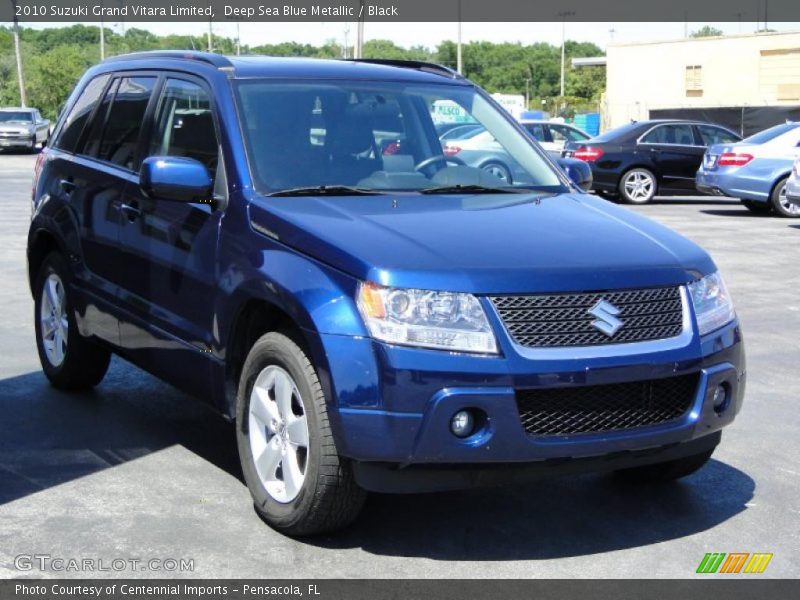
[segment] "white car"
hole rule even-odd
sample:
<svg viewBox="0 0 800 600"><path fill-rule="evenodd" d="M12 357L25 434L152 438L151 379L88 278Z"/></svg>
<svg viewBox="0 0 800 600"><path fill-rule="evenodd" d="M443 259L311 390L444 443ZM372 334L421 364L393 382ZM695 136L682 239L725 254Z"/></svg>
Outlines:
<svg viewBox="0 0 800 600"><path fill-rule="evenodd" d="M555 158L560 158L566 141L582 142L591 138L589 134L571 125L559 122L555 122L535 120L524 120L519 122L540 145L546 151ZM484 129L480 128L470 133L468 137L452 140L443 140L446 146L456 147L460 150L481 150L494 151L503 149L499 143Z"/></svg>
<svg viewBox="0 0 800 600"><path fill-rule="evenodd" d="M800 207L800 154L793 163L792 172L786 184L786 197L789 202Z"/></svg>
<svg viewBox="0 0 800 600"><path fill-rule="evenodd" d="M568 124L554 121L532 120L522 120L520 123L537 142L547 151L553 156L557 158L561 156L563 150L566 142L576 142L581 143L591 138L590 134L578 128Z"/></svg>

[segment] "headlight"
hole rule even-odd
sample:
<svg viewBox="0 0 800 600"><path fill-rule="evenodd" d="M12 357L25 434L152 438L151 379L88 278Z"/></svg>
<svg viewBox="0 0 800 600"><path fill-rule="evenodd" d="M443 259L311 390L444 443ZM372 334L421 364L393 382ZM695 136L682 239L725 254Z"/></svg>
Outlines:
<svg viewBox="0 0 800 600"><path fill-rule="evenodd" d="M482 306L476 297L470 294L386 287L370 283L359 284L357 304L372 337L385 342L461 352L492 354L497 353L496 341Z"/></svg>
<svg viewBox="0 0 800 600"><path fill-rule="evenodd" d="M732 321L735 317L735 313L731 299L720 273L716 272L689 284L688 288L691 296L698 325L700 335L704 335Z"/></svg>

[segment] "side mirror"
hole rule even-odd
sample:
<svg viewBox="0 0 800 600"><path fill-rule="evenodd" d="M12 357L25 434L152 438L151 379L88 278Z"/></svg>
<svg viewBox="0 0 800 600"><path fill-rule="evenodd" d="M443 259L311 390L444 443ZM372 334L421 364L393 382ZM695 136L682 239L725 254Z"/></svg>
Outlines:
<svg viewBox="0 0 800 600"><path fill-rule="evenodd" d="M566 158L557 158L556 160L560 167L565 172L572 182L582 190L587 192L590 191L593 181L592 171L589 165L584 161L578 159Z"/></svg>
<svg viewBox="0 0 800 600"><path fill-rule="evenodd" d="M140 187L144 194L153 200L166 200L190 203L212 203L212 181L207 168L197 160L189 158L166 156L150 156L143 161L139 174Z"/></svg>

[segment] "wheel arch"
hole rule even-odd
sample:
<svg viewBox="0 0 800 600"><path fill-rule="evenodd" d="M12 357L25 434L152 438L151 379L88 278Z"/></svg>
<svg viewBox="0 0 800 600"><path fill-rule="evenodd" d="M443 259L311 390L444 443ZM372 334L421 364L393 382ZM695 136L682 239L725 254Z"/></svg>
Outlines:
<svg viewBox="0 0 800 600"><path fill-rule="evenodd" d="M356 286L353 279L323 267L300 255L284 251L270 251L268 259L260 262L261 266L252 270L230 295L226 296L218 311L220 355L224 357L224 397L221 409L228 416L235 415L236 394L244 360L257 339L269 331L282 331L291 337L307 354L314 365L327 400L334 402L335 395L330 376L330 368L322 334L334 334L342 336L366 336L366 330L357 312L354 297Z"/></svg>

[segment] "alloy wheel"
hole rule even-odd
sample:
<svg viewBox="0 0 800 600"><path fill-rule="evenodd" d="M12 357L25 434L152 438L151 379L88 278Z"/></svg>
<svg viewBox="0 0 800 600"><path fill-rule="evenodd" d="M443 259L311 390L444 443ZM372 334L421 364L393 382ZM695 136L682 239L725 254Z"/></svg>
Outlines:
<svg viewBox="0 0 800 600"><path fill-rule="evenodd" d="M640 171L633 171L624 178L623 186L627 196L634 202L644 202L650 199L654 192L655 183L652 177L647 173Z"/></svg>
<svg viewBox="0 0 800 600"><path fill-rule="evenodd" d="M44 282L41 296L40 309L40 332L42 344L48 361L55 367L59 367L63 362L67 352L68 334L68 321L66 308L65 293L63 283L56 273L50 273Z"/></svg>
<svg viewBox="0 0 800 600"><path fill-rule="evenodd" d="M787 185L788 184L784 183L779 193L778 197L778 201L783 210L790 216L800 216L800 205L789 202L787 195Z"/></svg>
<svg viewBox="0 0 800 600"><path fill-rule="evenodd" d="M277 365L270 365L263 369L257 376L250 395L249 408L249 438L250 448L258 477L268 494L277 502L288 503L295 499L302 488L305 479L309 448L309 433L306 413L297 385L287 371Z"/></svg>

